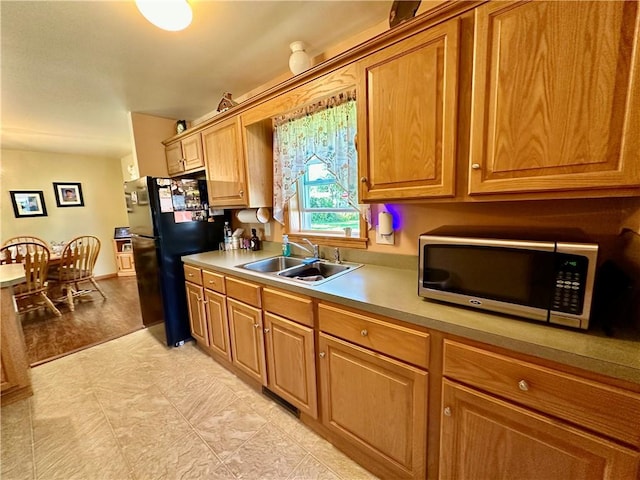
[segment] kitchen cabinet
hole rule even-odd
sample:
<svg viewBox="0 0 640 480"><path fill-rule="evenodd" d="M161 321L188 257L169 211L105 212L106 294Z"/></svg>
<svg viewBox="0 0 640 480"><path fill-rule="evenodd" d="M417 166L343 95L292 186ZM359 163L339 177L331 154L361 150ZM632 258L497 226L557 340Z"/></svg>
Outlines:
<svg viewBox="0 0 640 480"><path fill-rule="evenodd" d="M117 269L117 276L131 276L136 274L133 255L131 248L131 243L130 239L113 239L114 252L116 257Z"/></svg>
<svg viewBox="0 0 640 480"><path fill-rule="evenodd" d="M476 29L473 62L473 85L468 189L471 196L488 194L546 192L548 198L566 191L584 191L583 195L607 195L598 189L640 187L640 110L640 47L639 43L640 15L637 2L613 1L609 2L585 1L581 2L488 2L475 10Z"/></svg>
<svg viewBox="0 0 640 480"><path fill-rule="evenodd" d="M361 201L369 202L440 197L452 197L455 193L455 172L458 78L459 21L454 19L433 27L367 56L358 62L358 139L359 169L361 177L360 192Z"/></svg>
<svg viewBox="0 0 640 480"><path fill-rule="evenodd" d="M376 473L395 478L424 478L426 474L427 402L428 373L424 370L389 356L387 351L396 356L405 356L404 345L408 345L408 357L421 360L428 358L429 334L385 323L376 318L321 303L318 307L319 329L319 363L323 425L350 443L382 466L377 472L374 465L366 465ZM417 339L422 343L424 353L416 357L413 347ZM352 324L346 329L340 328L345 321Z"/></svg>
<svg viewBox="0 0 640 480"><path fill-rule="evenodd" d="M542 478L549 479L588 478L601 479L636 478L640 471L640 429L640 395L545 367L445 339L444 348L440 459L440 478L466 478L473 475L482 478Z"/></svg>
<svg viewBox="0 0 640 480"><path fill-rule="evenodd" d="M204 160L202 142L200 132L196 132L174 143L166 145L165 149L165 153L167 165L167 169L170 176L182 175L182 174L203 169L205 165Z"/></svg>
<svg viewBox="0 0 640 480"><path fill-rule="evenodd" d="M265 386L267 385L267 374L261 304L261 286L231 277L226 277L227 299L227 310L230 334L232 364L247 375Z"/></svg>
<svg viewBox="0 0 640 480"><path fill-rule="evenodd" d="M317 404L316 371L314 339L313 303L310 298L270 288L263 288L264 325L269 389L314 419L318 417Z"/></svg>
<svg viewBox="0 0 640 480"><path fill-rule="evenodd" d="M206 313L204 306L204 291L203 287L189 282L185 283L191 333L193 337L198 343L208 347L209 345Z"/></svg>
<svg viewBox="0 0 640 480"><path fill-rule="evenodd" d="M589 479L626 479L637 478L639 454L608 440L553 420L549 418L445 379L443 390L443 400L444 408L442 422L440 475L441 479L468 478L521 478L553 480L564 480L572 478Z"/></svg>
<svg viewBox="0 0 640 480"><path fill-rule="evenodd" d="M214 272L203 270L203 281L205 300L205 308L209 337L209 346L213 354L227 362L231 362L231 353L226 300L224 276Z"/></svg>
<svg viewBox="0 0 640 480"><path fill-rule="evenodd" d="M242 125L241 116L235 116L212 125L202 131L203 147L207 173L209 201L211 206L228 208L261 207L272 206L272 136L270 123L265 121L246 126Z"/></svg>

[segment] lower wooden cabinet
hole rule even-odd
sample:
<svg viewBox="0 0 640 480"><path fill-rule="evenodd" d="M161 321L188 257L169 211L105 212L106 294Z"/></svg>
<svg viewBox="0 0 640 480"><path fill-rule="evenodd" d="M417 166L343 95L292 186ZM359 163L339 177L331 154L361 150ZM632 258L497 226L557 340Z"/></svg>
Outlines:
<svg viewBox="0 0 640 480"><path fill-rule="evenodd" d="M443 383L443 408L441 424L440 479L541 479L550 480L585 479L637 479L640 454L603 438L518 406L445 379Z"/></svg>
<svg viewBox="0 0 640 480"><path fill-rule="evenodd" d="M264 316L268 374L268 388L313 418L317 419L317 397L314 340L314 330L308 327L270 313L265 312Z"/></svg>
<svg viewBox="0 0 640 480"><path fill-rule="evenodd" d="M205 346L209 347L209 336L207 326L207 317L203 302L204 298L204 289L200 286L186 281L185 285L187 296L187 300L191 333L195 340L199 343Z"/></svg>
<svg viewBox="0 0 640 480"><path fill-rule="evenodd" d="M231 354L227 308L225 295L205 289L204 293L205 297L205 309L207 320L209 346L213 352L221 356L230 362L232 361Z"/></svg>
<svg viewBox="0 0 640 480"><path fill-rule="evenodd" d="M324 425L382 464L397 478L425 478L427 423L427 388L428 376L426 372L404 363L319 332L319 368L321 379L322 421Z"/></svg>
<svg viewBox="0 0 640 480"><path fill-rule="evenodd" d="M231 298L227 298L227 308L230 331L232 358L233 365L243 372L263 385L267 386L267 377L262 318L262 310L243 303Z"/></svg>

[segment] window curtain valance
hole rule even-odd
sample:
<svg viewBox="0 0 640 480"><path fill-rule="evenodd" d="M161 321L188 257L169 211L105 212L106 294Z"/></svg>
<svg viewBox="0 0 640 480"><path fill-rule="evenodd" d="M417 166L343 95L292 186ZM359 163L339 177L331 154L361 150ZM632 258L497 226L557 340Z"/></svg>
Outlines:
<svg viewBox="0 0 640 480"><path fill-rule="evenodd" d="M304 175L307 163L312 160L323 162L341 190L346 201L357 209L357 154L354 141L357 132L355 88L331 96L277 117L272 118L274 129L274 195L273 216L279 223L284 223L284 206L296 193L297 180Z"/></svg>

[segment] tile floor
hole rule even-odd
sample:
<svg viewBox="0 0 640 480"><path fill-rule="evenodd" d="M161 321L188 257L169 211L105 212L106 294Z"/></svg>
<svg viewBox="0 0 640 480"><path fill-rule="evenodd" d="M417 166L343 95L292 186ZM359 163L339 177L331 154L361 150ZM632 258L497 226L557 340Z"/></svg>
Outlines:
<svg viewBox="0 0 640 480"><path fill-rule="evenodd" d="M32 368L33 397L1 408L1 453L0 476L3 480L32 479L130 480L139 479L368 479L376 478L312 432L274 402L247 386L191 343L177 349L170 349L164 345L161 324Z"/></svg>

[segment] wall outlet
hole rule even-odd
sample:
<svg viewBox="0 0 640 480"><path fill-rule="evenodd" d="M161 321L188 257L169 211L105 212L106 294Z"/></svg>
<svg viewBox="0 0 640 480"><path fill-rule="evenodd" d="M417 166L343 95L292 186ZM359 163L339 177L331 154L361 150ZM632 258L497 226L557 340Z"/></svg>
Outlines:
<svg viewBox="0 0 640 480"><path fill-rule="evenodd" d="M394 232L388 235L384 235L380 234L377 227L376 228L376 244L389 245L394 245Z"/></svg>

